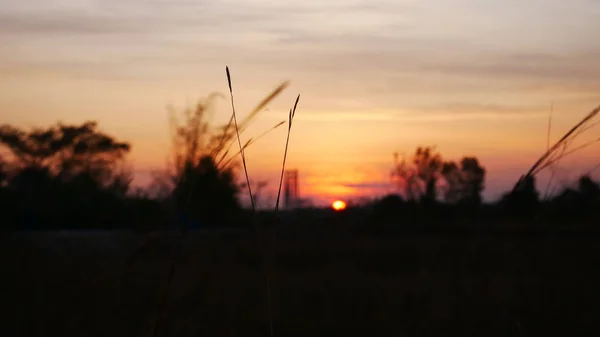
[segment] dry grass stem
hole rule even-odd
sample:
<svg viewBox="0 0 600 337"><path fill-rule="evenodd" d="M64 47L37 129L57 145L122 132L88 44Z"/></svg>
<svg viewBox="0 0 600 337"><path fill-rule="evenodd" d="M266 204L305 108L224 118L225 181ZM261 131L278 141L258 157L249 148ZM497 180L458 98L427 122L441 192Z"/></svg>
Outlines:
<svg viewBox="0 0 600 337"><path fill-rule="evenodd" d="M600 105L599 105L589 113L579 122L567 132L551 147L538 159L525 175L523 175L515 185L513 191L517 189L526 178L534 176L549 166L567 155L590 145L600 140L598 138L590 143L587 143L571 151L566 152L554 159L551 159L554 153L564 146L568 146L569 143L582 133L577 130L585 129L593 118L597 116L600 111Z"/></svg>

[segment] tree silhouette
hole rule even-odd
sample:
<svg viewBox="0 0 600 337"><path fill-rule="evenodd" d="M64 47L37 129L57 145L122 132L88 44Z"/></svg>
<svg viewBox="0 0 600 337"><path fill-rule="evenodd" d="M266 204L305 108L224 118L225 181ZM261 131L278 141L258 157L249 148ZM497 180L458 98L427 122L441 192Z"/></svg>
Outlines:
<svg viewBox="0 0 600 337"><path fill-rule="evenodd" d="M86 122L78 126L71 126L60 123L46 128L37 128L27 131L8 125L0 125L0 144L8 153L6 163L6 184L18 201L18 208L30 216L36 215L46 220L63 218L68 215L82 218L99 220L99 216L108 216L116 212L117 199L123 198L127 193L132 174L122 168L123 161L130 148L128 143L118 141L108 135L97 130L97 122Z"/></svg>
<svg viewBox="0 0 600 337"><path fill-rule="evenodd" d="M437 198L437 182L439 178L439 172L442 166L442 161L439 153L435 152L435 148L426 147L424 148L418 147L413 158L413 162L415 166L417 176L425 187L422 196L422 200L429 202L434 202Z"/></svg>
<svg viewBox="0 0 600 337"><path fill-rule="evenodd" d="M464 157L460 163L460 167L453 162L445 162L442 167L441 173L446 183L445 200L450 203L456 203L476 205L480 205L482 200L481 193L484 189L485 169L481 167L477 158L473 157Z"/></svg>
<svg viewBox="0 0 600 337"><path fill-rule="evenodd" d="M394 166L392 170L391 175L400 193L403 193L406 199L413 201L417 198L413 193L414 189L412 186L413 182L415 176L413 168L407 162L404 157L400 162L398 153L394 153Z"/></svg>
<svg viewBox="0 0 600 337"><path fill-rule="evenodd" d="M434 147L418 147L409 164L404 160L396 163L393 174L396 177L398 186L402 189L404 189L404 193L407 200L417 201L434 202L437 198L437 183L440 176L440 171L442 167L442 160L440 154L436 152Z"/></svg>
<svg viewBox="0 0 600 337"><path fill-rule="evenodd" d="M7 188L8 180L8 175L7 166L4 160L3 156L0 155L0 209L8 206L8 201L11 199L8 192L9 192Z"/></svg>
<svg viewBox="0 0 600 337"><path fill-rule="evenodd" d="M576 186L570 187L566 187L556 196L549 203L550 206L549 211L552 215L552 220L560 220L572 222L575 221L589 221L597 223L597 219L594 219L594 213L597 217L600 204L600 185L589 177L587 174L578 179Z"/></svg>
<svg viewBox="0 0 600 337"><path fill-rule="evenodd" d="M210 119L212 112L215 95L210 95L207 99L201 100L192 108L185 109L183 113L184 120L180 122L175 112L171 110L170 120L172 147L172 163L165 173L155 175L152 188L156 194L171 201L179 214L189 220L203 220L211 222L220 222L229 215L236 213L240 208L237 197L240 187L236 184L234 170L237 164L235 160L227 161L228 152L227 148L233 139L234 134L225 128L217 128L211 127Z"/></svg>
<svg viewBox="0 0 600 337"><path fill-rule="evenodd" d="M6 164L4 160L3 156L0 156L0 189L4 188L7 181L8 175Z"/></svg>
<svg viewBox="0 0 600 337"><path fill-rule="evenodd" d="M464 190L464 177L461 170L454 161L444 162L442 168L441 173L444 178L445 182L445 187L444 198L446 202L454 204L459 202L463 198Z"/></svg>
<svg viewBox="0 0 600 337"><path fill-rule="evenodd" d="M600 205L600 185L596 182L588 175L584 175L579 178L578 183L578 190L577 192L579 209L584 212L589 213L592 211L597 210Z"/></svg>
<svg viewBox="0 0 600 337"><path fill-rule="evenodd" d="M239 191L239 187L235 182L235 178L231 169L219 169L216 164L213 158L209 156L203 156L195 166L191 163L183 173L181 182L176 185L173 195L177 208L185 214L189 219L208 221L210 225L214 225L216 222L227 221L230 215L236 215L234 213L240 209L240 205L237 196Z"/></svg>
<svg viewBox="0 0 600 337"><path fill-rule="evenodd" d="M442 156L432 147L418 147L411 159L409 164L406 160L398 161L398 155L395 154L395 164L392 175L396 182L398 188L403 192L407 200L431 203L437 201L439 190L444 192L443 198L446 202L456 204L456 203L478 205L482 202L481 194L484 188L485 170L480 164L476 157L463 157L458 165L453 161L443 161Z"/></svg>
<svg viewBox="0 0 600 337"><path fill-rule="evenodd" d="M585 200L588 200L594 202L598 202L600 199L600 185L596 182L588 175L584 175L579 178L578 184L579 192Z"/></svg>
<svg viewBox="0 0 600 337"><path fill-rule="evenodd" d="M120 185L127 179L117 172L118 166L130 149L130 144L116 141L113 137L97 131L97 122L86 122L79 126L70 126L59 123L46 129L36 128L28 132L8 125L0 125L0 143L9 150L11 156L9 166L15 172L25 169L40 171L64 181L69 181L82 174L88 175L94 182L104 187Z"/></svg>
<svg viewBox="0 0 600 337"><path fill-rule="evenodd" d="M535 176L523 176L512 191L503 196L500 202L508 211L517 216L529 217L533 216L539 204L539 194L536 188L536 181Z"/></svg>
<svg viewBox="0 0 600 337"><path fill-rule="evenodd" d="M466 157L461 160L461 168L464 178L465 189L462 201L471 204L480 204L482 200L481 194L484 188L484 184L486 171L480 164L477 158L473 157Z"/></svg>

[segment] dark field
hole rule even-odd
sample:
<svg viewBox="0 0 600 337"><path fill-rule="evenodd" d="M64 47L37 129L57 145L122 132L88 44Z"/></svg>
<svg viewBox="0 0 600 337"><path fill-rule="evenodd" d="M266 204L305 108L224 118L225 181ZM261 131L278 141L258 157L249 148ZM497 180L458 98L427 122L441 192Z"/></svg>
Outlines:
<svg viewBox="0 0 600 337"><path fill-rule="evenodd" d="M289 232L275 235L273 281L273 315L275 336L600 336L600 242L597 236L583 235L558 236L506 235L492 237L488 235L397 235L382 237L357 236L349 232L303 234ZM135 234L131 232L49 232L2 234L0 261L3 273L2 318L0 336L151 336L175 244L183 247L177 263L164 321L159 336L268 336L264 270L255 232L223 233L192 232L181 242L172 234ZM133 260L129 258L145 239L146 243Z"/></svg>

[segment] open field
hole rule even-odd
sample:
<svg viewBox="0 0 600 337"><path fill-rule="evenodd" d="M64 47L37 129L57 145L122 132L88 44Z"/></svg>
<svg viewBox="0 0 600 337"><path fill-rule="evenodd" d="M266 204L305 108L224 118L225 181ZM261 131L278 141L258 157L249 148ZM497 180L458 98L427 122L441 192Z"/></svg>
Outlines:
<svg viewBox="0 0 600 337"><path fill-rule="evenodd" d="M600 242L598 236L485 236L430 236L358 237L351 233L276 234L273 276L273 315L275 336L600 336L600 269ZM151 336L175 243L183 247L176 267L164 322L159 336L268 336L263 266L255 232L231 231L219 233L191 232L182 243L172 234L141 235L130 232L59 232L1 233L0 260L3 271L2 322L0 336ZM128 258L145 238L147 242L133 260Z"/></svg>

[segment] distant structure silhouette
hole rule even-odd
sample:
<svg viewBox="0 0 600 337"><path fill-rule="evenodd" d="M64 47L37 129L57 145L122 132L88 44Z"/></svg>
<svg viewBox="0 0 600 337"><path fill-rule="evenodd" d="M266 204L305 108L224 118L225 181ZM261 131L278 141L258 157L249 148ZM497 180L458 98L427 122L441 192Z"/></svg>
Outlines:
<svg viewBox="0 0 600 337"><path fill-rule="evenodd" d="M298 178L298 170L286 170L284 176L284 207L287 209L292 208L298 206L299 197Z"/></svg>

